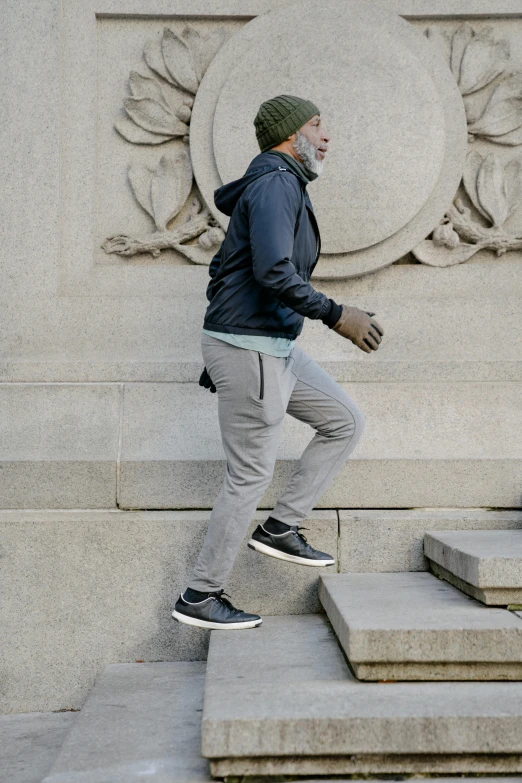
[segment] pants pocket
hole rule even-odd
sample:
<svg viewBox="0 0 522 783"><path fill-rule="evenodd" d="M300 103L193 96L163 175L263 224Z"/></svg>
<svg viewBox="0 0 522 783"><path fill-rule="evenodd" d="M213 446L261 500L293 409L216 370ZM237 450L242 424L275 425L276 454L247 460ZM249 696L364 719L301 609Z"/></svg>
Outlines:
<svg viewBox="0 0 522 783"><path fill-rule="evenodd" d="M257 352L258 354L256 361L258 367L256 397L262 412L262 420L268 425L278 424L284 418L286 410L283 401L284 392L280 385L284 382L286 362L285 358Z"/></svg>
<svg viewBox="0 0 522 783"><path fill-rule="evenodd" d="M263 357L262 353L258 351L259 369L259 398L261 401L264 397L264 366Z"/></svg>

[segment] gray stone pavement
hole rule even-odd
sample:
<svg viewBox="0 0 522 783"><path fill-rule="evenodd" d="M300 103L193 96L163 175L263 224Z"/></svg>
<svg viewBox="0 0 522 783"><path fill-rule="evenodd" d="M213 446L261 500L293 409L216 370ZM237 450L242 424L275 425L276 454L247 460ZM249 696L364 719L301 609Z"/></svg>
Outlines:
<svg viewBox="0 0 522 783"><path fill-rule="evenodd" d="M49 770L67 734L78 714L70 712L29 713L0 716L0 783L40 783Z"/></svg>
<svg viewBox="0 0 522 783"><path fill-rule="evenodd" d="M67 737L44 783L131 783L145 779L159 783L203 783L209 780L208 762L200 756L200 730L205 662L174 662L172 663L117 664L106 667L90 693L72 730Z"/></svg>

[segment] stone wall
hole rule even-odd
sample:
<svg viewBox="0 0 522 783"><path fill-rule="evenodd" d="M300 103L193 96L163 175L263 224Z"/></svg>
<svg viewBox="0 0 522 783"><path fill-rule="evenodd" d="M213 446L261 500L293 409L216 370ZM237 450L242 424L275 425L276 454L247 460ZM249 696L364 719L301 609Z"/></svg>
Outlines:
<svg viewBox="0 0 522 783"><path fill-rule="evenodd" d="M368 419L365 437L322 498L313 520L317 534L336 537L339 512L344 570L420 568L418 547L424 516L404 526L401 509L451 509L453 527L465 527L472 510L521 508L522 256L518 238L522 224L522 116L517 108L522 89L522 5L518 0L453 2L409 0L373 4L356 0L290 3L256 0L223 1L47 0L8 1L3 11L4 117L1 146L4 176L0 299L3 313L0 362L0 507L5 565L2 627L10 629L2 660L3 711L54 709L80 704L95 673L105 662L205 657L205 639L170 628L166 612L195 552L225 470L214 397L197 384L202 367L200 341L209 263L228 224L211 200L215 186L240 176L258 150L251 123L259 102L282 91L306 95L320 106L333 136L324 175L308 187L322 233L322 255L312 279L316 288L339 301L374 311L386 334L378 352L368 356L318 322L307 321L299 341L357 401ZM274 479L258 510L270 509L311 434L307 425L287 418ZM242 577L243 559L233 586L237 602L255 610L286 613L318 610L310 583L290 582L287 603L252 605L255 595ZM371 543L386 524L389 541L377 555Z"/></svg>

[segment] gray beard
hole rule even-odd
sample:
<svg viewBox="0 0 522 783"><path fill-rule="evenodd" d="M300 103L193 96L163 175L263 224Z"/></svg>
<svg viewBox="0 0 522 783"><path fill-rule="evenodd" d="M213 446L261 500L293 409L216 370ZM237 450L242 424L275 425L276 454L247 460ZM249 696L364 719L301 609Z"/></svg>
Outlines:
<svg viewBox="0 0 522 783"><path fill-rule="evenodd" d="M317 149L314 144L310 142L304 134L297 130L296 133L296 138L293 144L293 148L300 157L304 166L309 170L319 175L323 172L324 162L317 159L316 156Z"/></svg>

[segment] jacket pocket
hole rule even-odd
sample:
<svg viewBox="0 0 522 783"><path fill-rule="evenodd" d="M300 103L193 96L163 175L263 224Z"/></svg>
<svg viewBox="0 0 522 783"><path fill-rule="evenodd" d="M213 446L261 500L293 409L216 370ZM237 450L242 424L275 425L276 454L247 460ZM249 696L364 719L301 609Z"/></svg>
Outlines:
<svg viewBox="0 0 522 783"><path fill-rule="evenodd" d="M259 395L259 399L263 399L264 395L264 369L262 355L258 350L259 365L260 369L260 378Z"/></svg>

